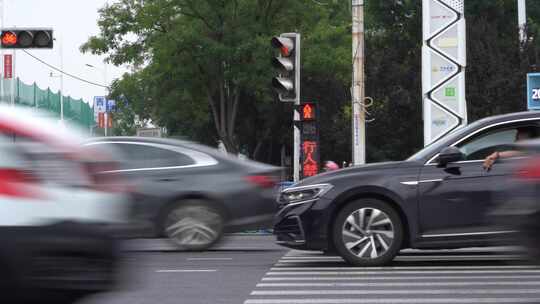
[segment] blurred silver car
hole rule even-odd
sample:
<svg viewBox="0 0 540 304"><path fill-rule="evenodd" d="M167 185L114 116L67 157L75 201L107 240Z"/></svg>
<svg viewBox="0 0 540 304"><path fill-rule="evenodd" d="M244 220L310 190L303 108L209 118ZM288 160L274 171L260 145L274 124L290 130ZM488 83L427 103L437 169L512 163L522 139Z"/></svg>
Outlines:
<svg viewBox="0 0 540 304"><path fill-rule="evenodd" d="M140 235L151 236L167 236L179 249L192 250L204 250L218 241L224 232L239 232L247 230L270 228L277 206L275 200L281 169L249 160L242 160L222 153L217 150L187 141L155 138L133 137L112 137L96 139L86 143L86 147L100 147L105 146L123 153L122 169L112 170L102 173L113 176L119 174L126 176L135 186L134 193L136 193L131 218L146 227Z"/></svg>
<svg viewBox="0 0 540 304"><path fill-rule="evenodd" d="M91 151L81 149L80 145L83 135L33 111L0 105L0 243L0 265L3 275L0 285L0 303L11 303L16 301L33 302L69 303L85 295L110 289L114 284L116 256L115 242L110 231L113 227L123 227L127 221L128 199L125 194L126 186L116 175L115 180L102 178L98 175L102 170L115 168L114 155L102 149Z"/></svg>

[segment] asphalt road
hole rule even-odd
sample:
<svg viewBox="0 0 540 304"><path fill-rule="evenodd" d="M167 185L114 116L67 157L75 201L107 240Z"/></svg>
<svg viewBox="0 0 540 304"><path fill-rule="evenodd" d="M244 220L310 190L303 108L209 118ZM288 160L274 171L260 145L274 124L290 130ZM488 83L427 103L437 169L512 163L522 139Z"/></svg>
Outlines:
<svg viewBox="0 0 540 304"><path fill-rule="evenodd" d="M540 303L540 267L529 265L516 248L480 248L438 251L425 251L409 250L403 251L393 264L386 267L356 268L350 267L339 257L326 256L319 252L291 251L274 245L272 236L236 236L227 236L224 242L210 251L202 253L183 252L177 251L164 240L135 240L125 243L123 283L117 291L93 297L80 302L86 304L130 304L147 303L166 304L170 303L201 304L221 303L248 304L279 304L308 303L329 304L432 303L436 304L451 303Z"/></svg>

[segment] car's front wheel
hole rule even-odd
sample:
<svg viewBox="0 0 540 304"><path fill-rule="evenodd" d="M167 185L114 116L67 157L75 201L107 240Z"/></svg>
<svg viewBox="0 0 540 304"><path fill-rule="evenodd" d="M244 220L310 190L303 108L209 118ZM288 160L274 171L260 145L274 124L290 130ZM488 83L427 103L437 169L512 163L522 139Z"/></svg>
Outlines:
<svg viewBox="0 0 540 304"><path fill-rule="evenodd" d="M374 199L361 199L349 203L343 208L339 212L333 226L333 240L336 248L341 257L351 264L358 266L378 266L386 264L393 260L401 248L403 237L403 225L397 212L386 202Z"/></svg>
<svg viewBox="0 0 540 304"><path fill-rule="evenodd" d="M180 204L172 208L166 214L163 225L163 230L165 234L179 249L196 251L205 250L217 242L222 236L224 224L224 218L219 210L201 201L191 201L187 203Z"/></svg>

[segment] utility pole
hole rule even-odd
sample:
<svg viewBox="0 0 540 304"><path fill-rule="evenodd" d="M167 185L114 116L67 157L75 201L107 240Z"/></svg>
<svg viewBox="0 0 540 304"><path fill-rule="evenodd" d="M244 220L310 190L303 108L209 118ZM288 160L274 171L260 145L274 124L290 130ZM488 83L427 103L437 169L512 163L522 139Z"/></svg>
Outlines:
<svg viewBox="0 0 540 304"><path fill-rule="evenodd" d="M0 79L0 102L1 100L2 102L5 97L5 89L4 84L5 74L4 76L5 71L2 71L2 76ZM0 0L0 28L4 28L4 0ZM0 47L0 54L2 66L4 65L4 52Z"/></svg>
<svg viewBox="0 0 540 304"><path fill-rule="evenodd" d="M63 87L63 78L64 80L63 73L64 69L63 64L63 43L62 38L64 37L60 37L59 45L60 65L61 72L59 76L60 78L60 122L63 126L64 120L64 114L63 95L64 92Z"/></svg>
<svg viewBox="0 0 540 304"><path fill-rule="evenodd" d="M517 0L518 10L518 18L519 36L520 42L521 44L525 43L527 38L526 29L526 0Z"/></svg>
<svg viewBox="0 0 540 304"><path fill-rule="evenodd" d="M364 91L364 5L364 0L352 0L352 47L353 57L352 102L352 163L355 165L360 165L365 163L366 138L365 124Z"/></svg>
<svg viewBox="0 0 540 304"><path fill-rule="evenodd" d="M109 91L107 86L105 89L105 94L106 110L104 114L105 120L105 136L108 136L108 132L109 116L108 110L107 112L108 99ZM106 62L104 62L103 73L104 79L104 83L106 86L108 85L107 80L107 69Z"/></svg>
<svg viewBox="0 0 540 304"><path fill-rule="evenodd" d="M12 69L11 88L11 105L14 106L15 106L15 83L17 78L16 59L16 54L17 54L16 50L13 50L12 63Z"/></svg>

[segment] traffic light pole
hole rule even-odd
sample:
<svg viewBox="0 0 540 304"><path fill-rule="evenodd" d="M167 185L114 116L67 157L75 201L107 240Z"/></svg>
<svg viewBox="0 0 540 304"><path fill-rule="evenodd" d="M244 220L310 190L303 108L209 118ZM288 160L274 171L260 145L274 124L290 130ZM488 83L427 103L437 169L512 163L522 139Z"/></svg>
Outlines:
<svg viewBox="0 0 540 304"><path fill-rule="evenodd" d="M16 58L16 54L17 54L16 50L13 50L12 61L11 89L11 105L14 106L15 106L15 84L17 77Z"/></svg>
<svg viewBox="0 0 540 304"><path fill-rule="evenodd" d="M353 63L352 96L352 163L355 165L365 164L366 135L365 128L365 115L364 102L365 96L364 87L364 0L352 0L352 41Z"/></svg>
<svg viewBox="0 0 540 304"><path fill-rule="evenodd" d="M60 73L60 122L63 127L64 119L64 114L63 95L64 92L63 87L63 81L64 77L63 73L64 72ZM60 37L59 49L60 61L60 68L63 72L64 71L63 62L63 43L62 38L64 37Z"/></svg>
<svg viewBox="0 0 540 304"><path fill-rule="evenodd" d="M297 109L300 104L300 70L301 62L300 58L301 42L301 37L300 33L295 34L296 44L296 50L297 54L295 57L295 84L297 95L296 93L294 104L293 128L294 148L293 155L294 153L294 163L293 168L294 172L293 179L294 177L294 182L298 182L300 178L300 153L301 145L300 130L298 126L298 122L300 121L300 114Z"/></svg>
<svg viewBox="0 0 540 304"><path fill-rule="evenodd" d="M4 84L5 74L4 76L5 71L2 71L2 75L0 81L0 101L4 101L5 95L5 89L6 91ZM0 27L3 28L4 24L4 0L0 0ZM0 48L0 54L2 66L4 66L4 53L3 49Z"/></svg>
<svg viewBox="0 0 540 304"><path fill-rule="evenodd" d="M520 43L522 44L526 42L527 33L526 32L526 0L517 0L518 10L518 17L519 37Z"/></svg>

